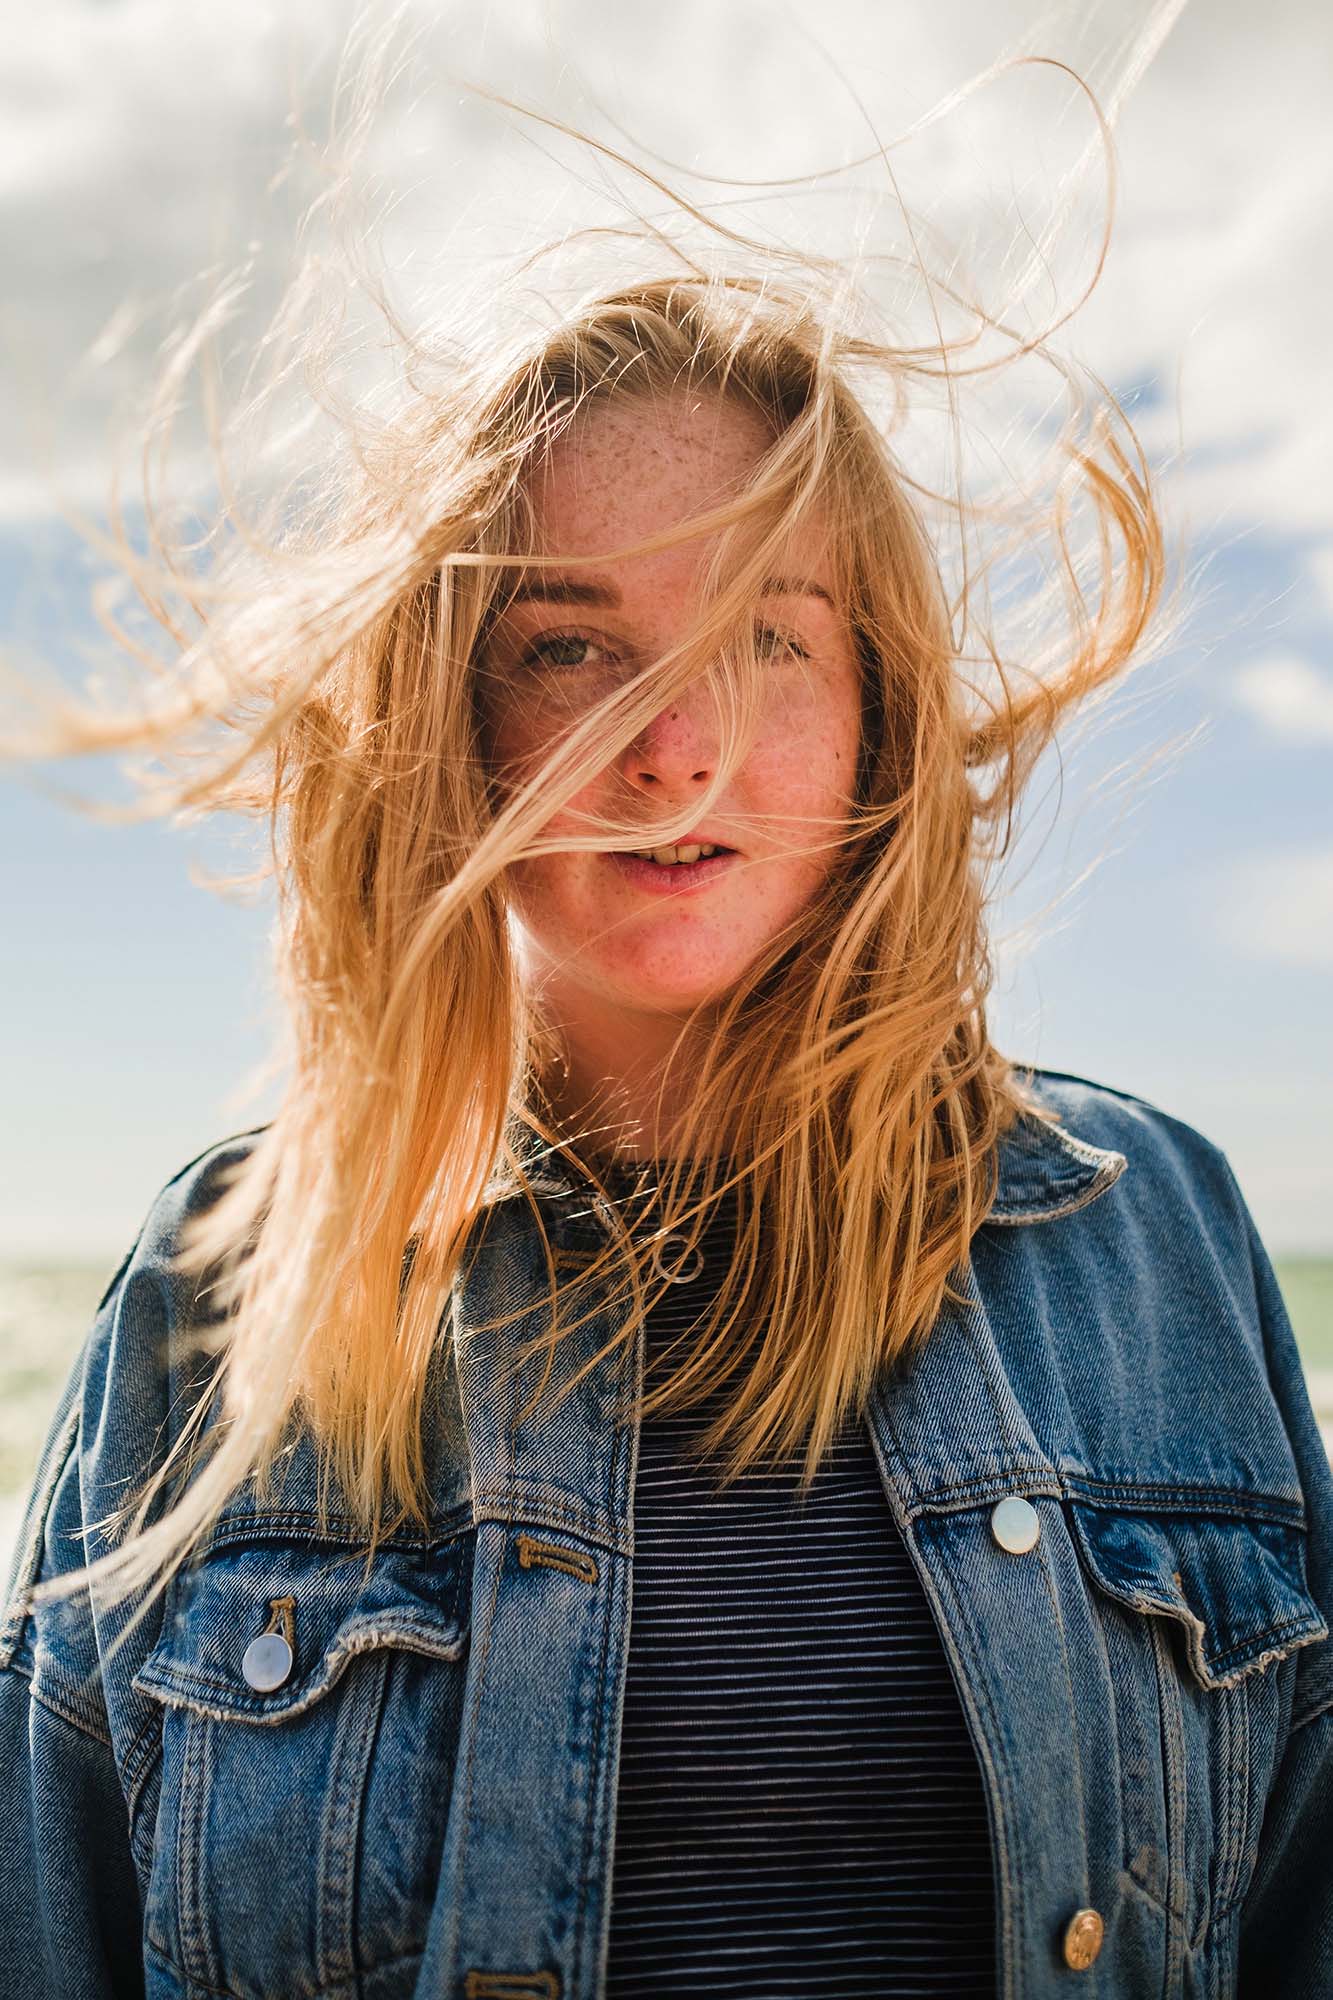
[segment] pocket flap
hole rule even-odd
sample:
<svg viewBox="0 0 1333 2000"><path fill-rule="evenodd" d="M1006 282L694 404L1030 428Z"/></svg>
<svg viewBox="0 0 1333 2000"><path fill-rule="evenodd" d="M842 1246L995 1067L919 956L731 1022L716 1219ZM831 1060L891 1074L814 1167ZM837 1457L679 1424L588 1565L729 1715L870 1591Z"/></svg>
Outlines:
<svg viewBox="0 0 1333 2000"><path fill-rule="evenodd" d="M213 1550L172 1582L161 1638L134 1679L135 1688L171 1706L188 1707L219 1719L275 1724L311 1706L337 1682L353 1656L387 1646L446 1660L458 1659L467 1643L465 1543L459 1540L432 1551L378 1551L367 1574L364 1553L337 1547L255 1542ZM264 1690L250 1684L242 1665L251 1642L271 1629L289 1634L292 1661L280 1685ZM290 1599L287 1612L273 1611Z"/></svg>
<svg viewBox="0 0 1333 2000"><path fill-rule="evenodd" d="M1106 1594L1130 1609L1175 1619L1185 1631L1190 1668L1203 1687L1220 1688L1305 1644L1328 1637L1328 1627L1307 1588L1304 1530L1246 1509L1246 1496L1237 1495L1235 1513L1141 1513L1070 1502L1074 1533L1089 1571Z"/></svg>

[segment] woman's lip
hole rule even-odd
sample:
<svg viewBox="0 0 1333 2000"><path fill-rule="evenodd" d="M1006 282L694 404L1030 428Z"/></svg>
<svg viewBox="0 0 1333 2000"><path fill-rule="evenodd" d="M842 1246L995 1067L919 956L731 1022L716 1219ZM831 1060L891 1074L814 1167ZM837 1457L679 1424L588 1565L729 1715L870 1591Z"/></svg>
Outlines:
<svg viewBox="0 0 1333 2000"><path fill-rule="evenodd" d="M740 856L733 851L725 851L688 863L664 865L626 853L611 853L606 856L633 885L653 894L680 894L703 888Z"/></svg>

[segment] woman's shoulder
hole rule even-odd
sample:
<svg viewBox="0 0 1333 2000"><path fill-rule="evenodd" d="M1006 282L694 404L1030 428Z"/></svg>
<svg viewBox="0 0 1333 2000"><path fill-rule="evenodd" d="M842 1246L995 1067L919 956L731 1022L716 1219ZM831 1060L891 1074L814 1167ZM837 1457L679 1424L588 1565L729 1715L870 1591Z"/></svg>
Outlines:
<svg viewBox="0 0 1333 2000"><path fill-rule="evenodd" d="M1218 1144L1197 1127L1159 1103L1121 1087L1077 1073L1034 1066L1021 1067L1018 1075L1041 1105L1057 1114L1072 1130L1102 1146L1138 1145L1180 1154L1202 1161L1224 1157Z"/></svg>
<svg viewBox="0 0 1333 2000"><path fill-rule="evenodd" d="M1226 1152L1191 1123L1134 1094L1067 1072L1033 1071L1030 1088L1042 1109L1061 1117L1058 1129L1028 1118L1025 1145L1049 1151L1055 1176L1068 1145L1097 1163L1104 1185L1066 1223L983 1233L979 1262L999 1328L1017 1328L1005 1358L1034 1406L1060 1406L1074 1425L1061 1447L1076 1457L1098 1436L1142 1479L1226 1492L1264 1485L1271 1499L1302 1513L1302 1488L1312 1474L1327 1507L1327 1462L1305 1386L1301 1357L1273 1266ZM1031 1194L1037 1172L1027 1164L1028 1211L1001 1220L1046 1222Z"/></svg>
<svg viewBox="0 0 1333 2000"><path fill-rule="evenodd" d="M188 1218L210 1206L222 1192L231 1173L250 1155L267 1127L259 1126L219 1139L177 1169L150 1200L143 1223L107 1287L103 1304L131 1270L151 1265L166 1268L179 1248L182 1228Z"/></svg>
<svg viewBox="0 0 1333 2000"><path fill-rule="evenodd" d="M24 1535L36 1538L26 1557L30 1562L50 1524L47 1518L61 1481L68 1483L81 1514L91 1519L112 1511L169 1446L188 1409L191 1389L200 1386L214 1364L199 1337L212 1318L200 1279L175 1266L186 1220L212 1205L225 1187L228 1173L252 1151L263 1127L221 1138L176 1170L149 1201L143 1222L102 1292L50 1423L32 1492ZM61 1568L73 1568L82 1557L64 1550Z"/></svg>
<svg viewBox="0 0 1333 2000"><path fill-rule="evenodd" d="M1098 1223L1102 1228L1145 1208L1192 1214L1199 1222L1229 1217L1241 1236L1248 1216L1233 1168L1222 1146L1185 1118L1140 1095L1079 1074L1029 1066L1018 1071L1027 1095L1045 1116L1023 1118L1001 1142L1000 1221L1006 1208L1039 1205L1030 1198L1050 1183L1056 1195L1071 1189L1095 1198L1114 1188L1114 1199L1099 1203Z"/></svg>
<svg viewBox="0 0 1333 2000"><path fill-rule="evenodd" d="M207 1305L207 1283L176 1266L186 1222L212 1205L225 1189L230 1172L248 1156L264 1127L219 1139L174 1172L149 1201L143 1222L103 1291L75 1367L85 1437L106 1436L105 1416L113 1413L118 1427L127 1434L152 1422L170 1429L178 1420L187 1379L199 1372L200 1336L217 1316Z"/></svg>
<svg viewBox="0 0 1333 2000"><path fill-rule="evenodd" d="M1229 1340L1252 1349L1269 1367L1289 1361L1288 1340L1272 1336L1272 1322L1284 1317L1273 1267L1226 1151L1197 1126L1144 1097L1074 1073L1031 1068L1022 1075L1040 1115L1027 1117L1001 1143L998 1224L1040 1224L1069 1216L1077 1227L1012 1229L1005 1234L1022 1242L1021 1260L1041 1270L1047 1282L1066 1283L1084 1318L1093 1300L1103 1299L1109 1330L1118 1341L1151 1334L1165 1349L1190 1339L1198 1343L1197 1361Z"/></svg>
<svg viewBox="0 0 1333 2000"><path fill-rule="evenodd" d="M1142 1097L1069 1072L1030 1071L1032 1093L1076 1144L1124 1161L1103 1193L1065 1227L996 1233L986 1267L1021 1331L1005 1358L1033 1409L1060 1410L1073 1430L1051 1445L1063 1464L1094 1467L1122 1505L1230 1520L1245 1554L1236 1571L1259 1593L1287 1562L1301 1596L1309 1589L1324 1625L1333 1622L1333 1474L1305 1382L1302 1359L1273 1264L1225 1150L1191 1123ZM1295 1715L1302 1720L1333 1704L1333 1644L1304 1650Z"/></svg>

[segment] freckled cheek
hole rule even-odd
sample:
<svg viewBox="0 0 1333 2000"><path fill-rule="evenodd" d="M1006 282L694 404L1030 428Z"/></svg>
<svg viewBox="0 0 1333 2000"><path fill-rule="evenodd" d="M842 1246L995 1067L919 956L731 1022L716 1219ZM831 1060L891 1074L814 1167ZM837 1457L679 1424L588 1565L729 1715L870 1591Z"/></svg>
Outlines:
<svg viewBox="0 0 1333 2000"><path fill-rule="evenodd" d="M572 923L576 930L598 915L600 906L596 876L598 857L579 853L543 855L513 863L507 873L508 892L519 911L537 931L553 936L567 932Z"/></svg>
<svg viewBox="0 0 1333 2000"><path fill-rule="evenodd" d="M552 731L529 726L512 716L486 730L482 739L483 753L487 767L498 784L501 798L506 797L538 770L552 749ZM576 794L540 827L541 834L555 836L565 832L584 832L588 830L587 815L600 809L600 787L594 785L585 788Z"/></svg>
<svg viewBox="0 0 1333 2000"><path fill-rule="evenodd" d="M769 710L759 734L760 755L768 762L795 762L805 774L804 785L837 784L849 762L854 768L861 737L862 722L860 684L851 678L828 683L814 683L788 691L786 698Z"/></svg>
<svg viewBox="0 0 1333 2000"><path fill-rule="evenodd" d="M516 716L508 712L501 718L488 720L483 729L483 750L488 764L505 785L514 785L521 781L540 747L532 731L526 728Z"/></svg>

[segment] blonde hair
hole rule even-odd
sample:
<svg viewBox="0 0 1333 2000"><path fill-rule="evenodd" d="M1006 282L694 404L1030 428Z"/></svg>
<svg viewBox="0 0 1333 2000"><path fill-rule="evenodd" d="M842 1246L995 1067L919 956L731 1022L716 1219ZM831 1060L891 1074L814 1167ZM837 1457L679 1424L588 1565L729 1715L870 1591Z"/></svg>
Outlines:
<svg viewBox="0 0 1333 2000"><path fill-rule="evenodd" d="M248 1477L264 1485L292 1423L308 1425L344 1506L369 1540L426 1513L422 1394L472 1231L489 1201L526 1199L545 1234L533 1178L554 1145L600 1189L600 1140L556 1126L548 1089L560 1039L516 974L505 870L542 851L642 845L641 825L592 819L576 839L542 838L547 822L701 672L714 677L723 746L709 793L659 830L669 840L708 815L742 755L762 664L751 631L756 595L792 525L816 507L830 529L839 610L856 642L866 731L854 810L826 833L833 858L821 888L721 1000L690 1017L692 1090L662 1198L666 1216L692 1234L728 1187L737 1199L737 1257L705 1326L647 1408L674 1407L726 1386L725 1411L706 1438L724 1479L773 1454L798 1451L808 1481L844 1416L862 1410L875 1378L929 1336L994 1197L997 1140L1023 1111L1045 1115L986 1033L988 873L1009 848L1023 786L1066 718L1117 679L1140 648L1164 585L1163 542L1142 451L1113 396L1060 365L1072 393L1049 492L1020 494L1007 522L955 502L963 560L951 586L923 517L930 495L894 454L893 431L916 389L966 372L948 341L908 350L887 336L842 266L708 270L652 229L662 273L584 298L533 332L517 302L504 340L482 352L434 351L429 378L378 422L344 409L348 445L328 485L281 531L227 516L243 545L205 577L154 552L197 616L193 637L168 610L150 559L120 551L179 647L167 684L135 714L62 708L45 742L58 751L140 747L175 775L143 777L149 810L250 812L268 822L277 895L276 950L291 1069L277 1113L178 1249L224 1323L199 1337L218 1360L172 1455L192 1472L169 1511L148 1523L173 1461L124 1510L122 1544L85 1572L118 1593L173 1571ZM745 492L626 555L713 533L718 536L698 627L579 716L522 785L500 795L484 758L486 640L519 570L539 566L528 503L533 474L573 425L609 401L717 395L761 417L769 443ZM1031 598L1031 646L1020 665L1005 657L989 625L987 576L1044 536L1053 575ZM620 1233L586 1277L611 1281L613 1345L629 1339L660 1289L642 1246ZM606 1301L558 1281L550 1254L546 1351Z"/></svg>

